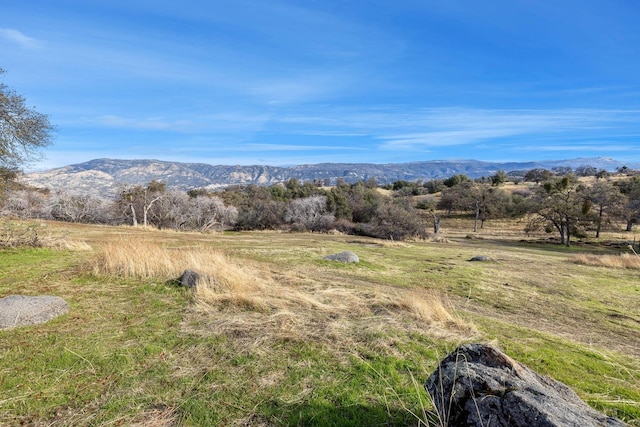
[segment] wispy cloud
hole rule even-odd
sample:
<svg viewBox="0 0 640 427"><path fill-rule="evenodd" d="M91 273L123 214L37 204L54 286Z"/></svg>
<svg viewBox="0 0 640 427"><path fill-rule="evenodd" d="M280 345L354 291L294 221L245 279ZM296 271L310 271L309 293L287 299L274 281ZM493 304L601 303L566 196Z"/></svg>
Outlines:
<svg viewBox="0 0 640 427"><path fill-rule="evenodd" d="M563 152L568 151L591 152L600 152L603 150L603 146L602 142L597 142L599 143L576 145L568 145L564 144L554 145L537 145L534 147L519 147L513 151L524 151L547 152ZM618 144L614 145L606 144L606 152L627 153L638 150L635 146Z"/></svg>
<svg viewBox="0 0 640 427"><path fill-rule="evenodd" d="M368 149L362 147L325 145L310 145L278 144L259 144L254 143L248 144L238 150L255 151L363 151Z"/></svg>
<svg viewBox="0 0 640 427"><path fill-rule="evenodd" d="M402 128L415 130L411 132L396 132L391 128L378 133L375 138L385 141L379 147L383 149L404 149L408 150L429 147L439 147L475 144L497 139L528 137L532 138L552 135L563 136L579 133L603 134L614 129L620 129L637 121L640 117L640 112L633 110L486 110L464 109L437 109L424 111L420 114L403 115Z"/></svg>
<svg viewBox="0 0 640 427"><path fill-rule="evenodd" d="M0 28L0 37L10 41L19 45L24 48L31 49L40 47L41 43L37 40L33 38L27 36L21 32L17 30L13 29Z"/></svg>
<svg viewBox="0 0 640 427"><path fill-rule="evenodd" d="M214 133L220 135L244 135L245 137L262 129L270 117L266 114L236 111L238 112L225 112L204 114L196 116L188 115L171 119L163 116L139 117L114 114L101 115L89 120L90 123L112 128L139 130L166 131L180 133L205 134Z"/></svg>
<svg viewBox="0 0 640 427"><path fill-rule="evenodd" d="M193 130L193 123L188 120L170 120L160 117L153 117L141 119L126 118L124 117L113 115L107 115L105 116L101 116L96 119L97 123L108 127L147 130L170 131L184 132L185 131Z"/></svg>

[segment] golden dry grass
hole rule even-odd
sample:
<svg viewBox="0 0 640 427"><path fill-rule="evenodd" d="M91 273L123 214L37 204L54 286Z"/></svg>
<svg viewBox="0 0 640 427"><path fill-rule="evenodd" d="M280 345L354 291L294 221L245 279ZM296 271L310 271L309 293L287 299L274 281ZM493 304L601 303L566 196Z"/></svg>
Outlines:
<svg viewBox="0 0 640 427"><path fill-rule="evenodd" d="M107 242L98 256L93 262L93 273L97 275L113 275L126 278L139 279L171 280L179 277L185 269L192 269L206 274L215 272L220 268L224 268L227 263L222 253L213 249L195 246L191 247L178 247L172 248L165 244L161 244L135 236L128 236L117 240Z"/></svg>
<svg viewBox="0 0 640 427"><path fill-rule="evenodd" d="M611 268L636 269L640 269L640 255L624 253L619 255L606 255L584 254L579 254L572 257L571 261L578 264L593 266L599 266Z"/></svg>
<svg viewBox="0 0 640 427"><path fill-rule="evenodd" d="M56 236L52 235L48 235L40 239L42 246L52 249L58 250L81 251L88 251L92 250L91 246L87 243L83 241L71 239L64 237Z"/></svg>
<svg viewBox="0 0 640 427"><path fill-rule="evenodd" d="M50 231L45 223L35 223L9 220L2 218L0 221L0 248L40 247L58 250L81 251L91 250L91 247L84 241L71 239L65 234L58 234Z"/></svg>
<svg viewBox="0 0 640 427"><path fill-rule="evenodd" d="M275 275L264 265L253 262L233 260L220 251L200 246L175 248L139 238L130 237L107 243L94 261L93 270L95 275L166 281L177 279L186 268L199 272L199 279L193 293L194 301L191 319L208 326L192 332L213 331L237 337L252 331L249 345L253 347L272 340L299 341L313 340L331 345L339 342L342 350L349 347L364 334L393 328L408 331L417 331L450 338L467 338L477 333L473 326L453 315L448 304L438 292L378 285L372 285L366 289L357 285L318 283L309 282L292 273Z"/></svg>

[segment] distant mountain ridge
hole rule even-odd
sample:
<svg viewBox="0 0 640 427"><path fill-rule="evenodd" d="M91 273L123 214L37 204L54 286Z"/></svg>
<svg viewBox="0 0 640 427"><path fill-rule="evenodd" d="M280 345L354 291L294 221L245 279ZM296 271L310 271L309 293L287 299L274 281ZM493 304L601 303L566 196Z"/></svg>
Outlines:
<svg viewBox="0 0 640 427"><path fill-rule="evenodd" d="M640 167L640 163L622 163L613 159L600 157L563 160L500 163L471 160L439 160L404 163L374 164L364 163L325 163L282 167L258 165L248 166L212 165L201 163L188 163L152 160L133 160L97 159L82 163L24 175L22 181L34 186L94 195L112 196L120 185L143 185L153 180L165 182L168 188L183 190L198 188L214 189L231 185L272 185L293 178L303 181L318 181L331 186L340 178L350 183L373 178L380 184L392 183L398 180L414 181L447 178L455 174L465 174L471 178L488 177L501 170L508 172L543 168L591 166L612 172L623 166L636 169Z"/></svg>

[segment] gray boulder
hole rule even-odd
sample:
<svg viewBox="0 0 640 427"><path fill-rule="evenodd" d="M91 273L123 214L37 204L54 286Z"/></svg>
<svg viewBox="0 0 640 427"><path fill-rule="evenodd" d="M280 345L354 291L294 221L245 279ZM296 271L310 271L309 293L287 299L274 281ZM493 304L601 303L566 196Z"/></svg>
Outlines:
<svg viewBox="0 0 640 427"><path fill-rule="evenodd" d="M70 307L65 300L56 296L35 296L13 295L0 299L0 329L9 329L22 326L41 324L49 321L68 312Z"/></svg>
<svg viewBox="0 0 640 427"><path fill-rule="evenodd" d="M594 427L598 426L619 427L627 426L621 421L597 412L580 399L569 387L551 378L542 376L515 361L494 347L480 344L468 344L460 347L441 361L438 368L427 380L425 387L430 394L445 426L532 427Z"/></svg>
<svg viewBox="0 0 640 427"><path fill-rule="evenodd" d="M329 255L324 257L325 260L329 260L342 262L347 263L359 263L359 258L355 253L348 251L344 251L337 254Z"/></svg>

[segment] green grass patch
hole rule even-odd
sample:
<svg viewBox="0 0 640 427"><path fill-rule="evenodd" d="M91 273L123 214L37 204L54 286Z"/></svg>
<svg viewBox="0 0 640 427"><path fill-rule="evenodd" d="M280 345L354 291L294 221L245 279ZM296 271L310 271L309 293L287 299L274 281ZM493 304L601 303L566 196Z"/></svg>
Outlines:
<svg viewBox="0 0 640 427"><path fill-rule="evenodd" d="M438 424L423 384L441 358L463 341L492 341L521 363L567 384L595 408L640 427L640 330L636 324L640 293L634 271L577 265L568 261L573 251L554 246L485 237L481 239L450 238L448 243L416 242L397 244L353 236L279 233L181 234L123 228L75 226L68 231L77 239L83 235L95 251L64 251L39 248L0 251L0 297L12 294L51 294L63 297L70 303L70 313L44 325L0 331L0 424L98 426L150 424L171 426L278 425L411 425ZM102 246L129 236L185 251L191 248L219 250L240 265L251 265L269 287L261 291L262 305L224 303L206 310L196 306L194 295L162 279L129 279L112 275L93 276L86 268ZM474 324L478 331L432 324L406 311L406 301L393 299L404 291L439 291L458 317ZM362 261L356 265L323 260L323 256L345 250L354 251ZM475 255L488 255L492 262L469 262Z"/></svg>

